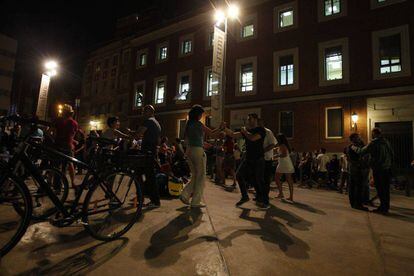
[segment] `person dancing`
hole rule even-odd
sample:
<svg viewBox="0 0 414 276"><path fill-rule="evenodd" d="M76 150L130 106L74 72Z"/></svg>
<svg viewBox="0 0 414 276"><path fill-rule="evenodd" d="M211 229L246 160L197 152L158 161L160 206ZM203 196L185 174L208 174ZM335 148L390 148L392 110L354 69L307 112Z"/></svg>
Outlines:
<svg viewBox="0 0 414 276"><path fill-rule="evenodd" d="M279 193L277 198L284 198L283 190L281 180L281 175L285 175L287 181L289 186L290 196L287 200L293 201L293 182L292 175L295 171L292 161L290 157L290 147L287 138L283 133L279 133L276 138L278 142L277 147L277 153L276 157L278 157L278 165L276 169L275 178L276 183L278 187Z"/></svg>

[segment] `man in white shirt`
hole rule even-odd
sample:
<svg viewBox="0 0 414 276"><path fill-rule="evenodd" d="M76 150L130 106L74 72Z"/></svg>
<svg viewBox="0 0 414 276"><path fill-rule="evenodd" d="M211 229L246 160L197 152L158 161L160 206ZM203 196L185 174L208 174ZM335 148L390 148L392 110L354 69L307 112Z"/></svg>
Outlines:
<svg viewBox="0 0 414 276"><path fill-rule="evenodd" d="M317 156L318 172L318 178L323 180L324 184L326 184L327 179L327 175L328 169L327 171L327 166L330 160L330 159L328 155L326 155L326 150L325 148L321 148L320 154Z"/></svg>
<svg viewBox="0 0 414 276"><path fill-rule="evenodd" d="M265 129L266 133L263 144L265 161L265 176L264 174L265 182L265 187L267 194L269 193L270 189L270 185L272 177L274 177L275 170L273 165L274 155L273 149L274 149L277 143L277 141L272 131L264 126L264 123L262 119L259 119L259 126L263 127Z"/></svg>

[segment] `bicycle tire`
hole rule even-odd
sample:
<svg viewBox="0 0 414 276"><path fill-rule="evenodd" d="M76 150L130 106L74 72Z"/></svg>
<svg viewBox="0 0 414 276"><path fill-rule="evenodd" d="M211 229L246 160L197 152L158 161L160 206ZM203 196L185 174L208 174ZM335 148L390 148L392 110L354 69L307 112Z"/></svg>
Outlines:
<svg viewBox="0 0 414 276"><path fill-rule="evenodd" d="M108 173L103 183L98 183L89 189L84 201L83 210L83 218L84 226L90 235L96 239L104 241L109 241L114 240L122 236L131 229L131 228L138 220L142 213L142 209L143 197L141 188L141 184L138 180L132 173L120 171ZM121 214L122 210L119 208L111 210L103 208L99 212L117 215L113 213L118 212L118 223L124 218L128 216L128 222L122 228L120 231L115 231L108 234L100 233L92 224L91 216L98 213L93 212L98 212L97 207L98 209L97 203L103 202L107 202L108 206L111 206L111 200L104 188L111 186L111 188L117 195L122 183L120 183L118 187L108 184L107 178L108 179L114 175L124 176L122 182L129 182L129 186L135 188L135 198L133 192L129 195L130 188L122 184L123 189L127 189L127 193L124 197L123 203L124 209L123 210L131 209L126 206L132 204L132 210L129 215ZM133 203L129 202L125 205L128 196L132 196ZM103 220L106 221L107 217Z"/></svg>
<svg viewBox="0 0 414 276"><path fill-rule="evenodd" d="M9 174L4 180L0 185L0 209L5 209L1 207L6 205L2 204L7 200L3 193L3 189L7 188L5 183L8 179L12 180L14 189L20 193L23 200L24 210L21 208L17 208L21 211L19 212L16 211L16 202L12 203L13 207L17 214L21 217L21 221L18 227L16 232L5 245L0 244L0 258L6 255L9 251L13 249L20 240L25 233L30 223L32 212L32 199L27 187L26 186L23 181L15 176ZM4 233L2 231L0 235ZM4 218L4 216L1 217Z"/></svg>

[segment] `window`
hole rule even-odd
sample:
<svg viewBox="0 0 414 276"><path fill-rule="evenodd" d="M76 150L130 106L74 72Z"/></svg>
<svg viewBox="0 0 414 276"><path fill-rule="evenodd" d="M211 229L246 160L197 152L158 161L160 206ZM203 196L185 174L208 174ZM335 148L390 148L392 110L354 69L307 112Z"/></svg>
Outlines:
<svg viewBox="0 0 414 276"><path fill-rule="evenodd" d="M325 42L319 44L319 85L322 86L334 85L343 84L349 83L349 60L348 39L346 38Z"/></svg>
<svg viewBox="0 0 414 276"><path fill-rule="evenodd" d="M161 104L165 104L166 90L167 80L166 76L164 76L156 79L154 82L155 91L154 96L154 102L159 105Z"/></svg>
<svg viewBox="0 0 414 276"><path fill-rule="evenodd" d="M211 67L206 67L205 69L205 73L204 75L205 77L204 88L205 86L204 93L205 91L204 96L205 99L209 97L211 97L214 92L214 89L218 89L214 87L215 82L214 84L213 73Z"/></svg>
<svg viewBox="0 0 414 276"><path fill-rule="evenodd" d="M279 71L280 71L279 75L280 77L279 82L280 86L292 85L294 82L294 72L293 55L288 55L290 56L286 56L280 57L280 62Z"/></svg>
<svg viewBox="0 0 414 276"><path fill-rule="evenodd" d="M401 34L397 34L393 35L379 38L380 62L380 74L386 74L393 73L401 71Z"/></svg>
<svg viewBox="0 0 414 276"><path fill-rule="evenodd" d="M280 51L274 53L274 79L273 83L274 87L274 91L294 90L299 88L299 78L298 74L299 62L299 53L298 48L289 49Z"/></svg>
<svg viewBox="0 0 414 276"><path fill-rule="evenodd" d="M249 57L251 58L240 59L236 61L237 74L236 77L236 83L238 88L236 92L237 95L248 95L256 93L256 83L257 61L257 57Z"/></svg>
<svg viewBox="0 0 414 276"><path fill-rule="evenodd" d="M342 48L340 47L332 47L334 48L329 48L325 49L325 79L329 81L331 80L335 80L342 79L343 76L342 71L343 67L342 66Z"/></svg>
<svg viewBox="0 0 414 276"><path fill-rule="evenodd" d="M324 9L325 16L330 16L335 14L339 14L341 11L341 1L339 0L325 0L324 3L325 1L324 7L325 5L325 11Z"/></svg>
<svg viewBox="0 0 414 276"><path fill-rule="evenodd" d="M141 82L135 83L134 88L134 97L133 108L136 109L137 109L143 106L144 104L145 86L145 82L143 81Z"/></svg>
<svg viewBox="0 0 414 276"><path fill-rule="evenodd" d="M329 107L325 109L326 125L326 138L331 139L338 139L343 137L343 111L342 107Z"/></svg>
<svg viewBox="0 0 414 276"><path fill-rule="evenodd" d="M371 0L371 8L373 9L391 5L407 1L405 0Z"/></svg>
<svg viewBox="0 0 414 276"><path fill-rule="evenodd" d="M374 32L372 35L373 41L372 45L373 49L373 80L381 79L410 76L411 72L409 41L409 29L408 25L398 27Z"/></svg>
<svg viewBox="0 0 414 276"><path fill-rule="evenodd" d="M104 61L104 68L108 68L109 62L109 58L106 58Z"/></svg>
<svg viewBox="0 0 414 276"><path fill-rule="evenodd" d="M318 0L318 18L319 22L324 21L335 19L341 17L346 16L347 12L347 8L348 0Z"/></svg>
<svg viewBox="0 0 414 276"><path fill-rule="evenodd" d="M182 141L184 138L185 130L187 122L187 120L185 119L179 119L178 122L178 136Z"/></svg>
<svg viewBox="0 0 414 276"><path fill-rule="evenodd" d="M111 78L115 78L117 74L117 70L118 69L114 68L112 69L111 70Z"/></svg>
<svg viewBox="0 0 414 276"><path fill-rule="evenodd" d="M148 49L144 49L137 52L136 66L136 69L138 69L146 67L148 59Z"/></svg>
<svg viewBox="0 0 414 276"><path fill-rule="evenodd" d="M178 73L177 78L177 94L175 99L179 101L186 101L190 99L191 85L192 72L190 71L185 71L187 72L182 72Z"/></svg>
<svg viewBox="0 0 414 276"><path fill-rule="evenodd" d="M279 132L284 134L287 138L293 138L294 118L294 113L291 111L281 111L279 114Z"/></svg>
<svg viewBox="0 0 414 276"><path fill-rule="evenodd" d="M100 72L101 70L101 63L99 62L97 62L95 66L95 72Z"/></svg>
<svg viewBox="0 0 414 276"><path fill-rule="evenodd" d="M298 24L297 22L298 20L298 15L297 17L298 10L298 6L297 1L293 1L279 6L274 7L274 13L273 11L274 17L274 31L275 33L289 30L297 28Z"/></svg>
<svg viewBox="0 0 414 276"><path fill-rule="evenodd" d="M159 63L164 62L168 60L168 42L164 42L159 44L158 43L157 50L157 57L156 62Z"/></svg>
<svg viewBox="0 0 414 276"><path fill-rule="evenodd" d="M256 38L257 36L257 16L258 15L254 14L253 15L247 16L241 19L240 25L238 25L239 31L238 41L242 41Z"/></svg>
<svg viewBox="0 0 414 276"><path fill-rule="evenodd" d="M186 34L188 35L181 36L179 40L179 51L178 53L179 57L190 55L193 53L194 39L194 35L192 34Z"/></svg>

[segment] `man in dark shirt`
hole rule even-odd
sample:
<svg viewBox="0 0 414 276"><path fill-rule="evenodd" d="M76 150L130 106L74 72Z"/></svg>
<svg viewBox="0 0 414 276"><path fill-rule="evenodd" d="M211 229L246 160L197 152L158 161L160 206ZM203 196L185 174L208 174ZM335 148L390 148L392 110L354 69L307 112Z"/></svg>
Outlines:
<svg viewBox="0 0 414 276"><path fill-rule="evenodd" d="M228 129L225 130L226 134L236 139L244 138L246 143L246 160L243 164L237 176L242 197L240 201L236 203L236 207L241 205L249 200L247 189L247 182L249 177L251 178L249 182L254 184L256 192L256 203L261 209L269 209L269 194L265 192L264 185L264 176L265 164L263 143L266 135L266 132L264 128L258 126L258 115L253 113L248 115L248 130L244 126L240 132L234 132Z"/></svg>
<svg viewBox="0 0 414 276"><path fill-rule="evenodd" d="M159 123L155 118L155 110L152 105L148 105L144 107L143 111L145 119L143 126L139 128L138 133L139 136L143 135L141 150L145 153L150 153L154 158L154 164L147 169L145 174L146 176L146 187L149 195L150 203L146 204L146 207L151 208L156 208L160 207L160 201L159 188L156 182L155 175L155 161L157 154L157 149L160 144L161 131L161 127Z"/></svg>

